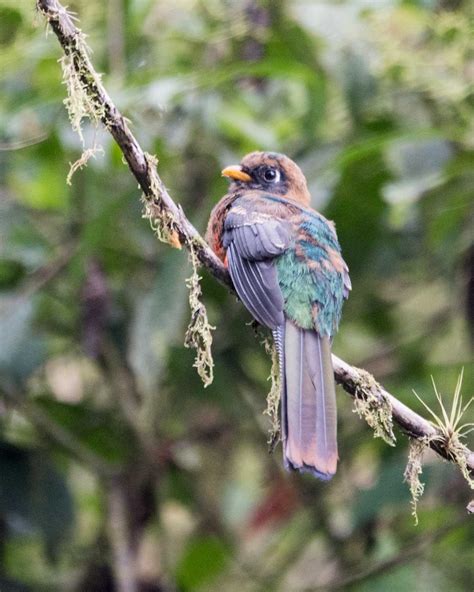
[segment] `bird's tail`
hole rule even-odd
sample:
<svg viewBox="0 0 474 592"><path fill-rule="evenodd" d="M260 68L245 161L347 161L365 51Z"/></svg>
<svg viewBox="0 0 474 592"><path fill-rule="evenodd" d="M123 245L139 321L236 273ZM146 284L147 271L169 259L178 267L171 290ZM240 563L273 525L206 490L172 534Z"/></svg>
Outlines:
<svg viewBox="0 0 474 592"><path fill-rule="evenodd" d="M273 332L280 358L281 380L282 385L281 400L281 425L285 468L311 473L322 480L328 480L335 474L338 460L337 441L337 425L335 387L329 338L320 336L313 330L307 330L296 327L288 318L284 325Z"/></svg>

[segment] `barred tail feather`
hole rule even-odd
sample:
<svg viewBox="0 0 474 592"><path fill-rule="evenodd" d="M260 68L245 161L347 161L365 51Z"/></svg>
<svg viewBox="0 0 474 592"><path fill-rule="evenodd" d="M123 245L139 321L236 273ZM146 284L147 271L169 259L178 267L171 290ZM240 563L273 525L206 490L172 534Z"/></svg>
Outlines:
<svg viewBox="0 0 474 592"><path fill-rule="evenodd" d="M335 385L331 360L329 337L321 337L314 331L299 328L287 319L284 327L279 327L274 333L279 349L282 372L282 398L281 405L283 450L285 466L289 469L294 469L304 472L309 472L320 479L328 480L335 474L338 460L337 443L337 427Z"/></svg>

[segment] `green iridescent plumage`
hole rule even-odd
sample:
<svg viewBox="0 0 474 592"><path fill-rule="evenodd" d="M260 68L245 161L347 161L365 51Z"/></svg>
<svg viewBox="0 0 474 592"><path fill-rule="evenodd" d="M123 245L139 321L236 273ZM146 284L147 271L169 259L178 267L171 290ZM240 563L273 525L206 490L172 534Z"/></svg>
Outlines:
<svg viewBox="0 0 474 592"><path fill-rule="evenodd" d="M315 328L320 335L333 336L337 331L342 311L342 306L345 293L344 274L334 268L330 255L340 254L340 248L335 235L327 221L311 212L302 210L300 228L289 248L276 261L279 282L285 301L285 313L299 326L306 329Z"/></svg>

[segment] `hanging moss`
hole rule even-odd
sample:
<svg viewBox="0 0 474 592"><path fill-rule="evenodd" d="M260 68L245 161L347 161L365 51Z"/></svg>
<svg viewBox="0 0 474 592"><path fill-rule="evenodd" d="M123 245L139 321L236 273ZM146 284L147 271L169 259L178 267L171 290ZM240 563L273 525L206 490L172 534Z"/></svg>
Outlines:
<svg viewBox="0 0 474 592"><path fill-rule="evenodd" d="M278 352L274 342L270 337L266 336L262 342L265 348L266 353L271 357L271 367L270 374L268 378L271 384L266 400L267 404L264 414L269 416L271 425L270 424L268 444L270 453L273 451L280 438L281 427L280 422L279 410L281 395L281 384Z"/></svg>
<svg viewBox="0 0 474 592"><path fill-rule="evenodd" d="M144 153L147 164L150 182L150 186L149 195L142 194L142 202L144 206L143 217L149 220L150 224L158 239L163 242L175 248L181 248L181 244L177 230L178 226L177 222L168 209L164 207L162 202L163 184L157 173L156 169L158 162L157 157L146 152Z"/></svg>
<svg viewBox="0 0 474 592"><path fill-rule="evenodd" d="M390 403L384 396L373 394L373 388L379 387L373 377L367 372L361 369L358 369L361 378L359 383L355 387L356 389L354 402L355 406L355 412L368 423L368 424L374 431L374 437L381 437L388 445L395 446L396 440L393 430L392 408Z"/></svg>
<svg viewBox="0 0 474 592"><path fill-rule="evenodd" d="M103 151L102 147L96 143L95 136L92 147L85 148L85 140L82 131L82 121L87 118L96 129L105 117L105 106L95 98L90 87L100 81L100 75L94 72L93 74L87 69L82 60L78 59L78 54L88 55L90 51L86 43L82 32L78 31L74 41L74 46L60 60L63 76L63 82L67 90L67 95L63 102L66 108L72 128L78 134L83 147L83 151L79 159L70 164L70 169L66 179L67 184L71 184L74 173L79 169L85 166L90 158Z"/></svg>
<svg viewBox="0 0 474 592"><path fill-rule="evenodd" d="M201 300L202 294L200 282L201 278L198 274L199 261L192 241L189 245L189 256L192 267L192 275L186 280L186 284L189 290L189 303L191 311L191 318L185 335L184 346L190 348L196 349L196 354L194 365L205 387L212 383L214 363L211 349L213 337L211 332L216 328L209 323L206 309Z"/></svg>
<svg viewBox="0 0 474 592"><path fill-rule="evenodd" d="M408 483L411 496L412 514L415 520L415 525L418 525L418 521L417 508L419 500L424 492L425 484L420 481L420 476L422 473L422 468L423 454L427 444L425 441L412 438L409 439L409 448L408 461L404 473L404 481Z"/></svg>

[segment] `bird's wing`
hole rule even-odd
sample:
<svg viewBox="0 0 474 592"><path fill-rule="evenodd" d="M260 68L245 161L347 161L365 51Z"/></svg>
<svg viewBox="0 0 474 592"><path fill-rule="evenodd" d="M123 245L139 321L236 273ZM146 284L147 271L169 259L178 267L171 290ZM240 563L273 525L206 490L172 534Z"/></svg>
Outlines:
<svg viewBox="0 0 474 592"><path fill-rule="evenodd" d="M229 272L238 295L254 318L263 325L275 329L284 323L284 300L278 281L274 258L281 254L287 249L290 239L289 225L282 220L274 217L270 212L259 209L257 200L236 200L234 207L230 209L225 221L223 243L226 252Z"/></svg>

